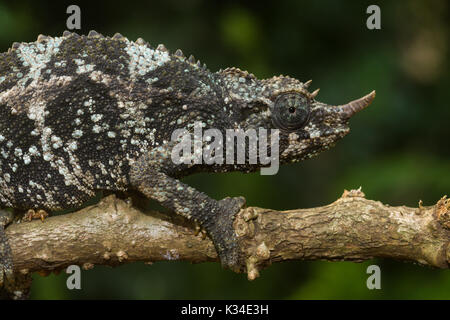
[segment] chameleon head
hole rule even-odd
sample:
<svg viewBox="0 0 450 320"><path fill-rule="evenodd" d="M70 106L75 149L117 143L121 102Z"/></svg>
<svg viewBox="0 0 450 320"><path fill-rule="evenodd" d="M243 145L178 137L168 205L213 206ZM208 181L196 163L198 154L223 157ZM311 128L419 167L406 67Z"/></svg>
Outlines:
<svg viewBox="0 0 450 320"><path fill-rule="evenodd" d="M342 105L329 105L316 100L319 89L310 93L307 89L311 81L300 84L294 79L283 79L279 77L267 81L270 83L285 82L285 85L277 85L281 89L270 90L274 87L269 85L266 94L268 100L272 128L280 129L280 162L297 162L306 158L310 158L332 147L339 140L349 133L349 119L355 114L370 105L375 96L375 90L361 98Z"/></svg>
<svg viewBox="0 0 450 320"><path fill-rule="evenodd" d="M342 105L329 105L316 100L319 89L309 93L308 88L312 81L303 83L290 77L281 76L259 81L251 75L247 75L244 81L240 81L244 88L236 91L231 90L231 96L239 107L241 118L239 125L245 129L262 127L269 129L279 129L279 157L280 163L295 162L310 158L331 147L339 140L350 132L348 121L354 114L370 105L375 96L375 90L361 98Z"/></svg>

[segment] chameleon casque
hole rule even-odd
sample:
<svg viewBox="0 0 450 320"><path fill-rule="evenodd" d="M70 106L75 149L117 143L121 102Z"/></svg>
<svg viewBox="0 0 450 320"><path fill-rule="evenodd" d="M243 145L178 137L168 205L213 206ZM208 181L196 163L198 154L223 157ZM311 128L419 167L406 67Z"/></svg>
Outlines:
<svg viewBox="0 0 450 320"><path fill-rule="evenodd" d="M98 190L120 191L135 190L154 200L178 214L198 222L206 231L214 243L223 266L242 272L242 263L233 228L234 215L241 209L245 202L242 197L228 198L218 201L179 181L181 177L197 172L226 172L235 171L250 172L259 169L262 165L248 163L238 165L174 164L170 156L174 144L170 137L175 129L184 128L191 132L194 121L201 121L204 128L231 129L268 128L279 129L279 163L297 162L315 155L329 148L349 132L348 121L353 114L369 105L375 96L375 92L343 105L333 106L316 101L317 90L311 93L307 90L311 81L303 83L286 75L260 80L250 73L234 68L211 72L192 57L186 58L179 49L172 55L162 44L155 48L141 39L134 42L118 34L107 38L92 30L87 37L65 31L62 37L39 36L35 43L15 43L8 52L0 54L0 208L57 210L78 207L95 195ZM4 213L0 218L0 282L7 283L12 274L11 254L3 228L9 221Z"/></svg>

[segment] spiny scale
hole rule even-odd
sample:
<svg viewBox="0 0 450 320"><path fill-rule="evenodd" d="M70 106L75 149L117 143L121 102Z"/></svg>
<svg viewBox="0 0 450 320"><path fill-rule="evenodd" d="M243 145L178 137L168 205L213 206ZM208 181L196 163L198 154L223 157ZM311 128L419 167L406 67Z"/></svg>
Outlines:
<svg viewBox="0 0 450 320"><path fill-rule="evenodd" d="M102 39L110 39L122 41L127 41L129 40L120 33L116 33L110 38L106 38L100 33L94 30L91 30L86 37ZM205 64L201 64L200 60L196 60L194 56L190 55L189 59L186 60L193 65L204 70L207 70L207 66ZM76 32L72 32L65 30L62 35L63 38L74 37L80 37ZM52 37L40 34L37 38L38 43L49 41ZM151 47L151 45L142 38L136 38L138 39L134 42L138 45ZM181 49L177 49L173 55L183 59L186 58ZM169 53L169 51L163 44L159 44L156 48L156 50L163 52ZM17 42L14 42L11 49L14 50L19 48L21 44Z"/></svg>

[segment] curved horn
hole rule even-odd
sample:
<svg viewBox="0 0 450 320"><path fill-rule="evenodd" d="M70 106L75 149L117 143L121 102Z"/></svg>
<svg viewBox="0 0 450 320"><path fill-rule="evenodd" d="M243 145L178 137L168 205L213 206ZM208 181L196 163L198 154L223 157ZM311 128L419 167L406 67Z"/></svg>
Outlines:
<svg viewBox="0 0 450 320"><path fill-rule="evenodd" d="M342 114L345 118L349 118L355 114L356 113L370 105L373 100L374 99L376 94L374 89L374 91L359 99L350 102L344 105L341 105L336 108L339 108L339 113Z"/></svg>

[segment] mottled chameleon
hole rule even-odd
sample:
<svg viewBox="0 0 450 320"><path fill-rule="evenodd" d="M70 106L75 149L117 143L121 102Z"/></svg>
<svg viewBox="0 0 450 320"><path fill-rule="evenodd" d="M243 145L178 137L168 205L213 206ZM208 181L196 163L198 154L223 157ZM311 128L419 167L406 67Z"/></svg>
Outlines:
<svg viewBox="0 0 450 320"><path fill-rule="evenodd" d="M134 42L118 34L107 38L91 30L87 37L65 31L62 37L39 36L35 43L15 43L8 52L0 54L0 207L53 210L78 207L101 190L121 191L136 190L186 218L195 220L205 229L213 241L223 265L239 272L244 267L233 227L233 217L244 205L244 198L228 198L218 201L177 180L181 177L197 172L227 172L234 171L251 172L260 168L262 164L176 164L170 159L174 144L170 137L175 129L183 128L192 133L194 122L200 122L204 128L247 130L251 128L279 129L279 163L297 162L313 156L330 147L349 132L348 120L353 114L369 105L375 96L374 92L347 104L337 106L327 105L316 100L317 91L308 92L310 81L303 83L286 75L260 80L250 73L234 68L211 72L192 57L186 58L179 49L172 55L162 44L154 48L140 38ZM0 231L0 280L11 277L12 268L11 255L3 228L9 220L2 217Z"/></svg>

